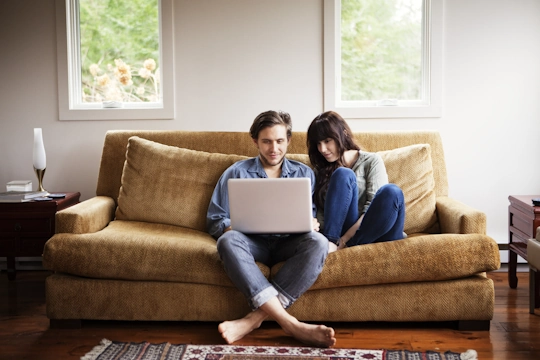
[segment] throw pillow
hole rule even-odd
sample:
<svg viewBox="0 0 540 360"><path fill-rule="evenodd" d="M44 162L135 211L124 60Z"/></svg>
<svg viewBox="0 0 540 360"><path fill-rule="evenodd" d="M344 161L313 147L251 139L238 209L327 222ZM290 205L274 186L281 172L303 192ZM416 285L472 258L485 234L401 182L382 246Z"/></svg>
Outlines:
<svg viewBox="0 0 540 360"><path fill-rule="evenodd" d="M175 225L206 232L206 215L211 196L218 180L224 170L237 161L248 158L243 156L204 152L170 146L151 141L134 136L129 139L116 212L116 219Z"/></svg>
<svg viewBox="0 0 540 360"><path fill-rule="evenodd" d="M436 211L436 197L434 189L435 184L433 174L430 144L417 144L391 150L378 152L381 156L385 164L388 174L389 182L397 185L403 190L406 207L406 215L404 231L408 234L424 232L433 226L437 222Z"/></svg>

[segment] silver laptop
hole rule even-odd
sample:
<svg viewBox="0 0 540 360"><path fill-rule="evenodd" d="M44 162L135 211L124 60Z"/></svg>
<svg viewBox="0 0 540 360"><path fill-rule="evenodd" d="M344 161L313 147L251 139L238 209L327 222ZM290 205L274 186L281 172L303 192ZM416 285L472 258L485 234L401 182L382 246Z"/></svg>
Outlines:
<svg viewBox="0 0 540 360"><path fill-rule="evenodd" d="M281 234L304 233L313 231L313 220L311 182L309 178L259 178L255 179L228 179L229 204L232 229L248 234Z"/></svg>

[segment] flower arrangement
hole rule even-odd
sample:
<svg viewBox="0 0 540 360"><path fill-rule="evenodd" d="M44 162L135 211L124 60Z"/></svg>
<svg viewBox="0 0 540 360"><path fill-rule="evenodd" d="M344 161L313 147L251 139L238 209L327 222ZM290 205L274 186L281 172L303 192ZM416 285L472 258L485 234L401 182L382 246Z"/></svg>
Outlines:
<svg viewBox="0 0 540 360"><path fill-rule="evenodd" d="M149 58L144 61L136 74L132 73L131 66L127 64L121 59L114 59L114 65L108 64L103 70L98 62L90 65L88 69L89 73L86 78L87 82L83 77L83 102L100 102L107 101L130 102L156 102L160 100L159 83L159 69L154 59Z"/></svg>

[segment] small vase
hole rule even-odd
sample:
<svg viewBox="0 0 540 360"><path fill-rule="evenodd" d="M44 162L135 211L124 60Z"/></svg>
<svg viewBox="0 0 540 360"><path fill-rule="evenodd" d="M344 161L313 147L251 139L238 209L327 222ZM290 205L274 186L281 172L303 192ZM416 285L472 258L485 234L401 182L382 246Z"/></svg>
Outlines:
<svg viewBox="0 0 540 360"><path fill-rule="evenodd" d="M45 172L46 166L46 155L43 141L42 132L42 128L34 128L34 133L33 156L33 166L38 179L38 191L46 191L43 187L43 177Z"/></svg>

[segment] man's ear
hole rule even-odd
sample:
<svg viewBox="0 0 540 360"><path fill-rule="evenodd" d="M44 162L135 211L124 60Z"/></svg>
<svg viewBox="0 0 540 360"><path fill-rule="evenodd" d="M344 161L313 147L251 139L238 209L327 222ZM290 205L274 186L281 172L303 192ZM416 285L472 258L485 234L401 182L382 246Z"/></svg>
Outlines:
<svg viewBox="0 0 540 360"><path fill-rule="evenodd" d="M252 138L252 140L256 147L258 148L258 144L257 139Z"/></svg>

